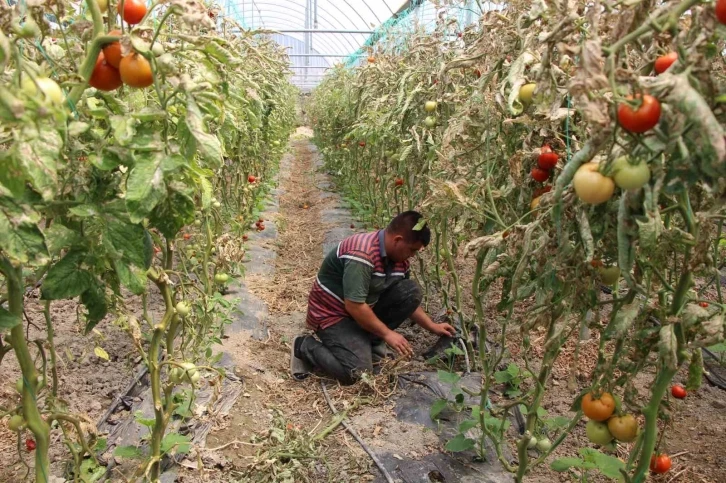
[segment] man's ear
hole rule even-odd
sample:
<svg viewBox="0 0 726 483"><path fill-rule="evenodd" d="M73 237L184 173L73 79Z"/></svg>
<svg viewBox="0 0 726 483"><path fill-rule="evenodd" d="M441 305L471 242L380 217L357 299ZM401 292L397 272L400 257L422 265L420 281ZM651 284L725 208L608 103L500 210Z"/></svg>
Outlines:
<svg viewBox="0 0 726 483"><path fill-rule="evenodd" d="M393 242L398 242L403 241L404 237L401 235L395 235L393 240L395 241Z"/></svg>

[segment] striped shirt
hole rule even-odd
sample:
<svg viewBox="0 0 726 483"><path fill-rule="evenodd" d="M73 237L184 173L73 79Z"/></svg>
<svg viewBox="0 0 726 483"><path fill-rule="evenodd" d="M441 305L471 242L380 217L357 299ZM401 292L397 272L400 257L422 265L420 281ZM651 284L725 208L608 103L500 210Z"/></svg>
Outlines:
<svg viewBox="0 0 726 483"><path fill-rule="evenodd" d="M344 299L360 303L366 303L372 306L377 302L380 294L397 281L408 277L409 261L395 263L389 260L385 251L384 238L384 230L376 232L357 234L345 239L327 255L319 271L310 293L308 302L307 325L314 330L320 330L330 327L349 315L345 309Z"/></svg>

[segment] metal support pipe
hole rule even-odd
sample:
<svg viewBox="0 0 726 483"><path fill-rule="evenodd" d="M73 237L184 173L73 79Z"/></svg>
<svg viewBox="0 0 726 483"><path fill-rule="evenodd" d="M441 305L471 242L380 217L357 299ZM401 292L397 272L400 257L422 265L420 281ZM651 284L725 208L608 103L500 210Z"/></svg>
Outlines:
<svg viewBox="0 0 726 483"><path fill-rule="evenodd" d="M371 30L349 30L327 29L309 29L285 29L275 30L275 32L282 33L318 33L341 34L371 34L375 32Z"/></svg>
<svg viewBox="0 0 726 483"><path fill-rule="evenodd" d="M318 53L314 54L288 54L288 57L344 57L353 56L364 57L368 54L325 54ZM313 68L320 67L318 66L313 66Z"/></svg>

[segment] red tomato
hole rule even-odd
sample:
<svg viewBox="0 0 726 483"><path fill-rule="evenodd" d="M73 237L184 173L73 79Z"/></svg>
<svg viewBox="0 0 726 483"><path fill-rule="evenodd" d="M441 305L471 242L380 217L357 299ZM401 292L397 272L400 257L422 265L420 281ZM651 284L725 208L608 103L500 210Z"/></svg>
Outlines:
<svg viewBox="0 0 726 483"><path fill-rule="evenodd" d="M26 440L26 448L28 452L32 451L36 449L36 443L33 439L29 438L27 439Z"/></svg>
<svg viewBox="0 0 726 483"><path fill-rule="evenodd" d="M671 467L671 460L669 456L665 454L660 454L651 456L650 469L653 473L662 474L668 472Z"/></svg>
<svg viewBox="0 0 726 483"><path fill-rule="evenodd" d="M667 54L657 58L654 65L654 69L656 73L660 74L666 71L678 58L677 52L671 52Z"/></svg>
<svg viewBox="0 0 726 483"><path fill-rule="evenodd" d="M191 238L191 234L184 234L183 237L184 240L189 240Z"/></svg>
<svg viewBox="0 0 726 483"><path fill-rule="evenodd" d="M137 0L125 0L124 2L122 19L130 25L134 25L140 23L142 19L143 19L147 12L147 8L145 4L141 1Z"/></svg>
<svg viewBox="0 0 726 483"><path fill-rule="evenodd" d="M555 154L549 145L543 145L537 161L539 167L544 170L550 170L555 167L559 157L556 152Z"/></svg>
<svg viewBox="0 0 726 483"><path fill-rule="evenodd" d="M475 72L476 77L479 78L481 77L481 71L478 69L476 69Z"/></svg>
<svg viewBox="0 0 726 483"><path fill-rule="evenodd" d="M700 302L699 305L701 307L706 308L710 305L706 302Z"/></svg>
<svg viewBox="0 0 726 483"><path fill-rule="evenodd" d="M401 178L396 178L395 181L395 186L402 186L404 184L404 180Z"/></svg>
<svg viewBox="0 0 726 483"><path fill-rule="evenodd" d="M631 132L638 133L643 133L655 127L658 123L661 113L661 109L659 101L654 97L646 94L642 97L642 101L638 107L634 109L626 103L621 103L618 108L618 123L625 129ZM628 99L634 99L630 95Z"/></svg>
<svg viewBox="0 0 726 483"><path fill-rule="evenodd" d="M359 141L358 145L361 147L365 147L366 145L365 141Z"/></svg>
<svg viewBox="0 0 726 483"><path fill-rule="evenodd" d="M94 88L105 91L111 91L116 89L122 85L122 82L119 71L106 61L103 52L100 52L95 65L91 76L88 83Z"/></svg>
<svg viewBox="0 0 726 483"><path fill-rule="evenodd" d="M726 0L717 0L715 7L715 12L716 16L720 23L726 24Z"/></svg>
<svg viewBox="0 0 726 483"><path fill-rule="evenodd" d="M248 182L250 183L254 183L256 181L256 177L253 175L249 175L248 178Z"/></svg>
<svg viewBox="0 0 726 483"><path fill-rule="evenodd" d="M243 241L247 241L248 239L248 235L243 235L242 237Z"/></svg>
<svg viewBox="0 0 726 483"><path fill-rule="evenodd" d="M116 41L106 45L103 48L103 53L105 57L106 61L114 67L118 69L122 58L122 55L120 42ZM111 36L121 36L122 32L119 30L111 30L108 35Z"/></svg>
<svg viewBox="0 0 726 483"><path fill-rule="evenodd" d="M549 172L538 167L534 167L531 171L531 177L536 181L541 182L545 182L549 177Z"/></svg>
<svg viewBox="0 0 726 483"><path fill-rule="evenodd" d="M551 191L552 187L551 185L547 185L542 187L535 190L533 194L534 199L535 198L539 197L542 195Z"/></svg>
<svg viewBox="0 0 726 483"><path fill-rule="evenodd" d="M674 385L673 385L671 390L672 396L678 399L682 399L686 398L687 394L687 392L684 387L678 384Z"/></svg>
<svg viewBox="0 0 726 483"><path fill-rule="evenodd" d="M153 84L153 75L149 61L141 55L134 52L124 57L121 61L119 71L123 83L131 87L140 88L144 88Z"/></svg>

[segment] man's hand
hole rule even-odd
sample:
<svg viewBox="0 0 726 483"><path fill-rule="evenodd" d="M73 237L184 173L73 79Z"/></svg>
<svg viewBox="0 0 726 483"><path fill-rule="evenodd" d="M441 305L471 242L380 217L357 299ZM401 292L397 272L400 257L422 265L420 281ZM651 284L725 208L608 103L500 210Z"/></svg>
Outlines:
<svg viewBox="0 0 726 483"><path fill-rule="evenodd" d="M408 342L405 337L395 331L391 331L385 335L383 339L385 343L398 352L401 356L413 356L413 350Z"/></svg>
<svg viewBox="0 0 726 483"><path fill-rule="evenodd" d="M440 324L434 324L431 328L431 332L435 334L440 336L444 336L455 337L456 333L456 329L448 323L442 323Z"/></svg>

